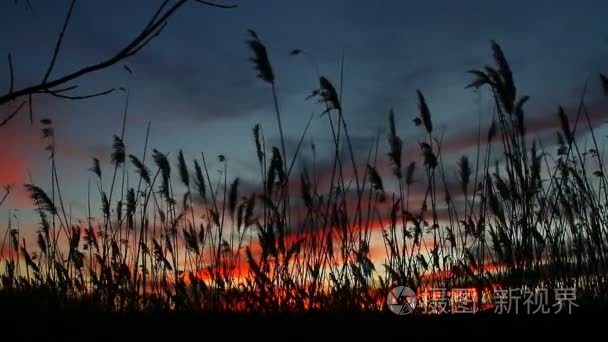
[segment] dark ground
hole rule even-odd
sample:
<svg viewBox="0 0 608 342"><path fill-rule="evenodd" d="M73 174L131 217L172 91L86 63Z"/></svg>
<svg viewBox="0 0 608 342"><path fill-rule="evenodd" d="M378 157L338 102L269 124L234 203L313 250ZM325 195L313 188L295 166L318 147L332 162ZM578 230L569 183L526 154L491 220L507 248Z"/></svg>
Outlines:
<svg viewBox="0 0 608 342"><path fill-rule="evenodd" d="M563 338L567 333L579 336L583 333L602 332L605 328L603 321L608 310L587 305L569 315L501 315L490 312L471 314L454 314L438 316L415 316L409 315L399 316L387 311L378 313L330 312L257 314L249 313L197 313L187 312L135 313L106 313L99 311L94 303L75 303L60 306L52 301L35 295L17 297L0 295L0 327L4 332L9 331L21 332L28 340L55 339L66 337L85 339L89 337L127 340L128 336L135 336L139 342L144 337L160 338L165 336L172 341L184 336L193 341L204 341L211 338L232 340L240 337L252 340L263 340L279 338L284 340L298 338L330 340L330 336L337 336L340 342L350 335L359 340L372 336L394 335L401 341L408 341L417 334L432 341L441 336L452 339L471 338L477 340L485 334L490 336L515 335L521 337L540 333L545 341L549 334L557 333Z"/></svg>
<svg viewBox="0 0 608 342"><path fill-rule="evenodd" d="M523 336L532 333L541 333L546 341L547 334L573 334L579 337L581 333L603 332L606 327L604 323L608 306L595 301L579 301L579 308L574 308L572 314L514 315L497 314L491 311L473 314L421 315L396 315L388 311L367 313L347 311L260 314L256 313L214 313L168 312L143 313L135 312L107 313L102 310L103 306L93 301L82 300L67 302L44 293L35 291L27 293L9 294L0 292L0 327L5 335L9 331L21 334L29 340L55 339L66 337L85 339L89 337L127 340L127 336L134 335L139 342L144 336L156 339L165 335L173 341L183 335L196 337L192 341L204 341L211 337L232 340L240 336L251 340L279 338L288 339L302 337L326 340L330 335L337 335L340 342L347 336L354 336L357 341L369 335L380 336L387 334L397 336L399 340L409 341L412 335L420 335L426 338L444 336L451 339L479 337L486 333L496 336L505 334ZM521 313L527 312L522 308Z"/></svg>

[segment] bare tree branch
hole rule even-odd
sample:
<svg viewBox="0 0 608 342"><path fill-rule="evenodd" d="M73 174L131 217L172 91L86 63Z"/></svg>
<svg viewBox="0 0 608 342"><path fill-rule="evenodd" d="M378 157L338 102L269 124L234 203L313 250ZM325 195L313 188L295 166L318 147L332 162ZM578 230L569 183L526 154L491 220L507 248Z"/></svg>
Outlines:
<svg viewBox="0 0 608 342"><path fill-rule="evenodd" d="M79 78L84 75L92 73L109 67L135 54L148 44L163 31L170 17L189 0L179 0L169 6L170 0L164 0L155 13L147 24L139 34L126 46L112 56L96 64L89 65L70 73L64 75L55 79L51 79L51 73L60 50L64 34L70 19L74 5L77 0L72 0L70 8L64 22L63 28L57 41L52 60L42 81L38 84L33 85L4 94L0 95L0 106L4 105L11 101L19 98L25 96L31 97L32 94L48 94L69 99L76 99L87 98L104 95L110 93L110 91L84 96L76 96L62 95L61 93L65 91L74 89L75 85L61 90L50 90L70 82ZM233 8L237 6L233 5L222 5L207 1L194 0L195 2L209 6L223 8ZM5 118L0 127L4 125L18 113L18 111Z"/></svg>
<svg viewBox="0 0 608 342"><path fill-rule="evenodd" d="M73 11L74 5L75 7L76 0L72 0L61 31L58 38L53 54L51 62L48 68L42 81L42 83L46 83L52 71L56 61L61 45L62 41Z"/></svg>

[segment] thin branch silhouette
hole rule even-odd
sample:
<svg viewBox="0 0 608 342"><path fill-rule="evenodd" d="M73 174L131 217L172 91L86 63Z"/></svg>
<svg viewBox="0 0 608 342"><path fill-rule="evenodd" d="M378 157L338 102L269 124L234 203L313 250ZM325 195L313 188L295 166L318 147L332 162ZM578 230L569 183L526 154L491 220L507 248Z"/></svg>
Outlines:
<svg viewBox="0 0 608 342"><path fill-rule="evenodd" d="M51 62L41 82L20 89L14 90L12 86L8 93L0 94L0 107L16 99L26 96L31 100L31 95L36 94L49 94L53 96L69 99L82 99L105 95L111 93L111 90L84 96L71 96L58 94L58 91L52 91L51 89L64 85L81 77L110 67L134 55L146 46L163 31L167 24L169 19L183 6L190 0L180 0L167 7L170 1L166 0L162 3L144 28L127 45L112 56L97 63L85 66L77 70L63 75L56 78L51 77L56 61L61 49L63 38L72 15L76 0L72 0L71 4L64 21L62 30L58 37ZM223 8L235 8L237 5L225 5L217 4L212 2L195 0L195 2L201 4L212 7ZM0 123L0 127L4 126L17 115L18 111L9 115ZM14 78L13 74L12 61L9 53L9 64L11 75L11 85Z"/></svg>

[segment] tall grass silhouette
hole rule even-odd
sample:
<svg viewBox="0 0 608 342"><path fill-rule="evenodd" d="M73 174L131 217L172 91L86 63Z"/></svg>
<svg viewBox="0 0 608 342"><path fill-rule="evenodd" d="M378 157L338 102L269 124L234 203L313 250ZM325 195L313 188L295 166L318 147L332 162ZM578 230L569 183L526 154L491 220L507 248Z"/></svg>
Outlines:
<svg viewBox="0 0 608 342"><path fill-rule="evenodd" d="M19 230L8 226L2 246L1 298L23 301L33 297L48 305L115 311L184 310L209 312L232 311L258 312L351 311L383 311L387 292L393 285L406 285L418 292L434 286L448 289L473 288L480 306L483 292L501 287L549 288L576 287L580 298L606 303L606 271L608 252L608 183L601 152L583 96L575 114L558 107L554 119L561 124L555 146L548 147L526 134L526 97L518 93L511 68L499 44L492 42L493 65L469 72L474 78L468 87L488 91L494 101L494 118L486 134L482 134L475 157L463 156L456 162L458 186L450 186L447 175L455 165L447 165L442 152L443 143L434 130L432 110L421 90L416 92L419 114L413 121L425 138L415 147L420 150L421 160L405 160L404 143L397 130L398 113L388 111L388 135L381 145L380 136L367 158L356 160L339 94L330 80L320 75L319 86L311 95L319 100L321 116L326 116L333 136L333 161L328 185L319 181L316 169L292 173L306 130L293 156L287 156L274 75L266 47L252 30L248 41L258 78L271 85L281 146L268 146L261 125L254 126L252 137L259 169L259 181L254 191L243 191L239 178L229 180L229 159L219 155L222 171L218 177L211 174L204 154L190 163L181 150L174 156L149 148L147 135L144 152L131 154L122 137L114 136L111 159L113 173L103 174L99 159L94 158L90 171L96 183L89 189L88 218L75 223L65 210L55 159L53 122L45 118L41 123L51 162L51 188L47 190L32 184L25 185L40 219L36 242L28 244ZM373 230L379 229L384 251L380 268L371 259ZM414 179L421 179L424 188L422 202L412 199ZM137 176L136 187L126 187L125 170L129 165ZM581 129L590 132L592 148L579 143ZM102 210L95 215L90 196L99 196ZM387 171L379 167L380 158L387 158L392 167ZM187 190L182 197L174 190L179 183ZM605 75L600 76L602 87L608 88Z"/></svg>

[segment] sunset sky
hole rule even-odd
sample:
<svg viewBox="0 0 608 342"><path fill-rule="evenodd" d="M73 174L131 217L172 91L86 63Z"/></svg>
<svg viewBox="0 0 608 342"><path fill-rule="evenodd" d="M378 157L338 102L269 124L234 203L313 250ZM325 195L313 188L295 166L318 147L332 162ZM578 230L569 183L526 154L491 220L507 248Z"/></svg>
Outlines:
<svg viewBox="0 0 608 342"><path fill-rule="evenodd" d="M407 160L419 159L417 145L422 132L411 123L417 112L415 90L420 89L426 96L438 134L443 133L446 153L457 158L475 144L479 121L485 133L492 115L488 94L465 89L472 77L464 72L491 64L490 39L499 42L511 63L519 93L531 96L527 112L528 132L553 144L558 120L555 112L561 103L572 115L586 79L590 81L586 100L598 128L608 117L599 109L608 107L601 101L597 73L608 72L608 2L596 1L366 1L350 0L289 2L230 0L239 7L228 11L190 3L171 20L164 32L138 55L110 69L89 76L77 82L82 93L125 87L130 94L125 143L129 154L142 155L147 123L151 122L150 147L168 153L173 162L180 148L190 162L204 151L214 171L219 165L216 155L225 154L229 162L229 177L241 176L246 187L258 174L251 127L260 122L270 145L279 145L271 93L267 85L256 77L248 58L252 55L245 43L248 28L255 30L266 45L275 72L289 155L293 152L310 114L315 113L304 148L315 142L322 169L332 150L331 133L319 103L305 98L318 86L316 69L339 86L340 60L344 53L343 107L357 155L364 160L377 132L381 132L380 158L385 160L387 113L393 107ZM13 208L22 226L34 228L37 221L21 184L31 181L47 189L50 185L49 160L41 138L39 119L48 118L54 121L58 164L64 199L75 217L86 217L86 195L92 157L100 157L106 173L111 173L109 160L113 134L120 134L126 93L119 91L104 97L76 102L41 95L35 98L33 126L25 113L0 130L0 184L14 184L13 192L0 210L2 228ZM139 32L161 1L82 1L77 4L53 75L74 70L113 54ZM12 54L17 89L42 79L70 1L31 1L32 11L12 1L1 1L0 57ZM2 94L8 90L8 66L2 58L3 68ZM0 118L4 118L14 106L0 108ZM307 53L290 57L292 49L302 49ZM134 74L127 73L122 65L128 65Z"/></svg>

